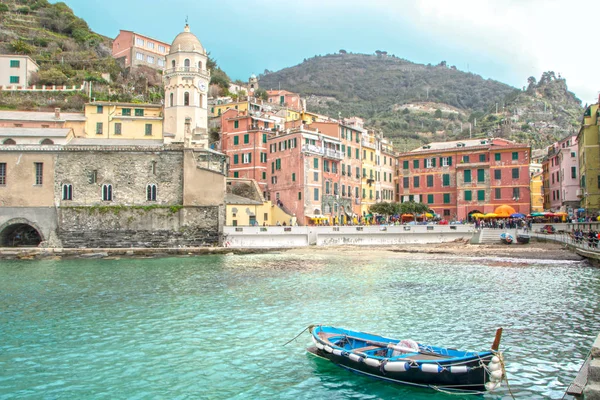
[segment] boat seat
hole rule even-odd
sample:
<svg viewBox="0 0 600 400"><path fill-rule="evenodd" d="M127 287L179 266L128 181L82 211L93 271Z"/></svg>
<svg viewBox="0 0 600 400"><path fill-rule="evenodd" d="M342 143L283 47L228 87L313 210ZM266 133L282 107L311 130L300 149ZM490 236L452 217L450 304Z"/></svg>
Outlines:
<svg viewBox="0 0 600 400"><path fill-rule="evenodd" d="M409 356L400 358L413 361L434 360L445 359L453 358L452 357L443 355L439 355L419 354L412 354L412 352Z"/></svg>
<svg viewBox="0 0 600 400"><path fill-rule="evenodd" d="M352 349L353 352L364 352L377 349L381 349L384 347L378 346L366 346L368 347L364 347Z"/></svg>

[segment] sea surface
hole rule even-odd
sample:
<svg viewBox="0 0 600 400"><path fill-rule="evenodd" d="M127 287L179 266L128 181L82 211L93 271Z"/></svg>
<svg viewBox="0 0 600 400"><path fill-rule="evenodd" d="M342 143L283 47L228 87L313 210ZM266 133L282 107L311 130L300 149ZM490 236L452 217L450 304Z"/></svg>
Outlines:
<svg viewBox="0 0 600 400"><path fill-rule="evenodd" d="M497 326L505 328L501 346L505 356L510 387L485 395L485 399L528 399L561 399L600 331L600 271L582 262L493 259L466 259L421 255L401 256L366 250L346 255L325 252L206 256L183 258L102 260L0 261L0 399L457 399L478 397L450 395L431 390L391 384L353 374L307 354L310 338L307 332L283 346L312 323L332 324L430 344L470 350L489 349Z"/></svg>

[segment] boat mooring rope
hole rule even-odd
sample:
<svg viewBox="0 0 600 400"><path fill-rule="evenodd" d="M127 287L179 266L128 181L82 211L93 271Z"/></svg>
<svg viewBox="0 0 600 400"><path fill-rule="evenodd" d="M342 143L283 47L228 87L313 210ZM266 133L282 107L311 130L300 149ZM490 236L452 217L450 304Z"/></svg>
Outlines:
<svg viewBox="0 0 600 400"><path fill-rule="evenodd" d="M307 330L312 330L313 326L314 327L318 325L312 324L306 327L306 328L293 338L284 344L283 346L285 346L295 340Z"/></svg>

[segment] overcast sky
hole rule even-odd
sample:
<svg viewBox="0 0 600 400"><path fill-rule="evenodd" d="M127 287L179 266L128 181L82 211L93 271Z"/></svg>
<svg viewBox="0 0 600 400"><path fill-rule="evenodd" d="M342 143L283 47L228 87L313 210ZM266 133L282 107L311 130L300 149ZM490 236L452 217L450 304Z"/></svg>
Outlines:
<svg viewBox="0 0 600 400"><path fill-rule="evenodd" d="M597 37L600 14L600 1L588 0L370 0L301 0L292 2L277 0L102 0L63 0L97 32L115 38L120 29L132 30L169 43L182 31L187 16L192 31L230 77L246 81L250 74L293 66L312 56L338 52L341 48L354 53L373 53L378 49L414 62L436 64L443 60L463 71L468 71L518 87L525 86L529 76L540 77L542 72L550 70L566 78L569 88L585 103L597 103L600 87L600 44Z"/></svg>

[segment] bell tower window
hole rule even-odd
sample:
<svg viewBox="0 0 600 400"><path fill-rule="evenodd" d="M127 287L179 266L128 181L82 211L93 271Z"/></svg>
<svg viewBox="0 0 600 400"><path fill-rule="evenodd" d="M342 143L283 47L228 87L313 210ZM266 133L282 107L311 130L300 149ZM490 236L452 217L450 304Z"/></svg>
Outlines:
<svg viewBox="0 0 600 400"><path fill-rule="evenodd" d="M172 93L171 92L169 97L170 101L170 107L173 107L174 103L174 94Z"/></svg>
<svg viewBox="0 0 600 400"><path fill-rule="evenodd" d="M185 59L184 62L185 71L189 71L190 69L190 61L189 59Z"/></svg>
<svg viewBox="0 0 600 400"><path fill-rule="evenodd" d="M202 63L200 60L198 63L198 69L201 70L202 70Z"/></svg>
<svg viewBox="0 0 600 400"><path fill-rule="evenodd" d="M176 67L176 63L175 60L172 60L172 64L171 62L172 68L174 68Z"/></svg>
<svg viewBox="0 0 600 400"><path fill-rule="evenodd" d="M189 102L190 97L189 92L185 92L184 95L184 106L188 106L190 105Z"/></svg>

